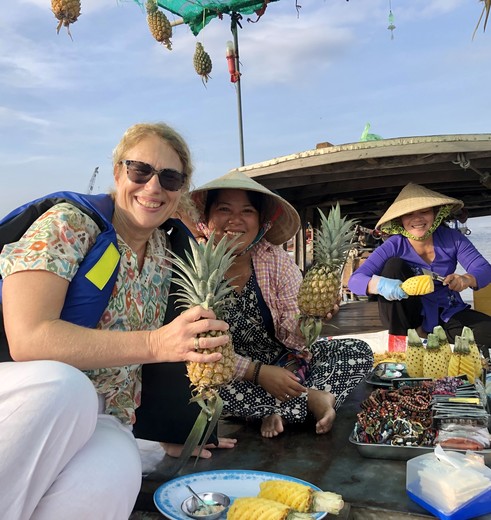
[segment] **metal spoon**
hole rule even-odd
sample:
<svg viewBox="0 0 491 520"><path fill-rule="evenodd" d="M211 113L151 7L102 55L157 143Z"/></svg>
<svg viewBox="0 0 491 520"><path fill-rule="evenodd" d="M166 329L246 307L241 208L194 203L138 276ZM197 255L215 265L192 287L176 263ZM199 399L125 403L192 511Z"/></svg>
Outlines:
<svg viewBox="0 0 491 520"><path fill-rule="evenodd" d="M205 507L207 514L212 514L213 512L211 508L212 505L216 505L214 504L210 505L203 500L189 485L186 485L186 486L195 498Z"/></svg>

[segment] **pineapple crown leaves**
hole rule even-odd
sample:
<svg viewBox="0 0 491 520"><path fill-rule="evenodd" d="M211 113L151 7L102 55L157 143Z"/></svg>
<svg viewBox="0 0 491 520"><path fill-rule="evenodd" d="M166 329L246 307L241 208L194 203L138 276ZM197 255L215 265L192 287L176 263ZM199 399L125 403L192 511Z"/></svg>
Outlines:
<svg viewBox="0 0 491 520"><path fill-rule="evenodd" d="M157 0L147 0L145 4L145 7L148 14L152 14L158 11L158 5Z"/></svg>
<svg viewBox="0 0 491 520"><path fill-rule="evenodd" d="M417 332L415 329L408 329L407 334L407 343L408 347L423 347L423 345L422 341Z"/></svg>
<svg viewBox="0 0 491 520"><path fill-rule="evenodd" d="M198 400L198 404L201 406L201 410L183 446L182 452L171 468L170 477L176 474L181 470L192 455L195 448L199 446L199 451L196 457L195 465L199 459L202 451L207 443L218 421L223 409L223 401L216 391L209 399L207 404L202 400Z"/></svg>
<svg viewBox="0 0 491 520"><path fill-rule="evenodd" d="M233 288L230 284L234 279L224 279L225 274L233 263L238 245L236 239L231 240L226 236L222 238L218 244L214 246L214 233L212 233L208 241L204 244L198 244L194 239L190 238L191 253L186 250L184 259L170 250L171 270L179 275L173 281L181 287L175 294L178 298L176 302L181 303L183 307L188 308L200 305L206 308L212 308L217 316L221 315L223 308L230 303Z"/></svg>
<svg viewBox="0 0 491 520"><path fill-rule="evenodd" d="M332 206L327 216L318 208L321 220L320 228L314 231L315 236L314 261L321 264L326 263L326 259L330 259L329 263L339 268L344 262L347 254L352 246L352 240L354 236L354 230L355 220L349 219L346 216L341 218L340 206L338 202L336 206Z"/></svg>
<svg viewBox="0 0 491 520"><path fill-rule="evenodd" d="M461 336L456 336L454 340L454 353L462 355L466 355L470 354L470 351L469 342L468 338Z"/></svg>
<svg viewBox="0 0 491 520"><path fill-rule="evenodd" d="M307 349L311 347L319 337L321 333L323 324L322 320L313 316L307 315L300 315L299 320L299 327L303 337L304 337Z"/></svg>
<svg viewBox="0 0 491 520"><path fill-rule="evenodd" d="M445 345L449 342L448 341L446 334L442 326L440 325L436 325L433 330L433 334L437 335L438 339L439 339L440 345Z"/></svg>
<svg viewBox="0 0 491 520"><path fill-rule="evenodd" d="M427 343L426 347L427 351L432 351L436 352L440 350L440 344L439 339L437 335L433 333L428 333L427 338Z"/></svg>
<svg viewBox="0 0 491 520"><path fill-rule="evenodd" d="M461 336L468 339L469 344L475 343L474 333L473 333L472 329L466 326L464 326L462 330Z"/></svg>

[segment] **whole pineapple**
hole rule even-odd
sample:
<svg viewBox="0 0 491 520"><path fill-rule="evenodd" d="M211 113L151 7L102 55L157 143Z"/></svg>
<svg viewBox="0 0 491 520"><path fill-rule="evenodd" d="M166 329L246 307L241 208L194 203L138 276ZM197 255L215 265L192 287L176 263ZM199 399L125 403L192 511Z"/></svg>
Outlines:
<svg viewBox="0 0 491 520"><path fill-rule="evenodd" d="M210 76L209 75L212 70L212 62L210 57L208 53L204 49L203 45L197 41L195 51L193 59L193 64L197 74L201 76L204 84L207 82Z"/></svg>
<svg viewBox="0 0 491 520"><path fill-rule="evenodd" d="M215 247L214 232L206 243L198 243L190 237L191 253L186 252L184 259L170 251L173 271L178 275L174 282L181 288L175 293L178 297L177 301L182 307L189 308L200 306L214 311L217 318L223 318L223 312L231 301L233 288L229 284L232 280L223 278L234 261L234 252L237 247L236 240L232 241L225 235ZM221 352L222 357L219 361L207 363L186 362L187 372L192 388L192 401L198 402L202 409L184 447L180 460L185 462L199 443L203 446L211 434L219 418L223 405L217 389L232 380L235 367L235 355L231 339L226 345L212 350L201 348L202 353ZM214 331L200 334L201 338L221 335L226 333ZM202 436L208 424L208 430Z"/></svg>
<svg viewBox="0 0 491 520"><path fill-rule="evenodd" d="M341 218L339 202L335 207L331 208L327 217L319 210L321 221L320 228L315 230L313 245L314 251L314 259L313 264L306 274L298 292L298 304L301 314L323 318L332 310L339 300L341 285L341 272L346 260L347 255L351 247L351 243L354 233L353 227L356 221L346 219L346 217Z"/></svg>
<svg viewBox="0 0 491 520"><path fill-rule="evenodd" d="M415 329L408 329L407 334L406 366L407 373L412 378L418 378L423 377L423 366L425 351L422 341Z"/></svg>
<svg viewBox="0 0 491 520"><path fill-rule="evenodd" d="M170 39L172 36L172 27L168 19L164 13L158 9L157 0L147 0L146 4L147 16L147 22L151 33L155 40L161 43L167 47L167 49L172 50L172 45Z"/></svg>
<svg viewBox="0 0 491 520"><path fill-rule="evenodd" d="M69 25L76 22L81 13L81 4L80 0L51 0L52 11L59 22L57 26L57 33L59 33L62 25L67 27L67 31L70 37L72 36L69 29Z"/></svg>
<svg viewBox="0 0 491 520"><path fill-rule="evenodd" d="M444 350L440 348L438 337L432 333L428 333L427 342L423 362L423 377L435 379L439 379L447 376L448 366Z"/></svg>

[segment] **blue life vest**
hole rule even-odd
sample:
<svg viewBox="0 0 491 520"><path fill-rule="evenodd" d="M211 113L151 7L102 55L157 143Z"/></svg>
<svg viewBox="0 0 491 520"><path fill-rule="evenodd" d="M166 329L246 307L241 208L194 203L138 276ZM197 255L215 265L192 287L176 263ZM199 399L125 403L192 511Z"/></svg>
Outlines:
<svg viewBox="0 0 491 520"><path fill-rule="evenodd" d="M35 220L53 206L63 202L67 202L74 205L92 218L99 227L101 231L92 247L81 263L77 272L69 285L63 309L61 315L61 319L83 326L92 328L96 326L106 307L117 277L120 256L115 231L111 221L114 210L114 203L108 194L86 195L73 192L56 192L30 202L14 210L0 221L0 251L6 243L15 242L20 238ZM0 304L1 300L1 279L0 281Z"/></svg>

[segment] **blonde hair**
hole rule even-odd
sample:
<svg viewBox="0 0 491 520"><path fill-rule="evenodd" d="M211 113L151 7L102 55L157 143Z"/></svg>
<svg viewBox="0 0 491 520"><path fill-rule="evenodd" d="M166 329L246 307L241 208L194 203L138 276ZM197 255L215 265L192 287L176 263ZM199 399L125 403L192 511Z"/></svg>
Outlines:
<svg viewBox="0 0 491 520"><path fill-rule="evenodd" d="M181 134L167 124L162 122L156 123L138 123L128 128L118 144L114 149L112 155L114 168L124 159L127 152L148 136L153 135L158 137L170 145L179 157L183 168L182 172L185 176L185 182L181 192L181 196L177 212L179 214L191 215L194 219L197 212L194 203L191 199L189 193L191 189L194 168L192 161L190 149Z"/></svg>

